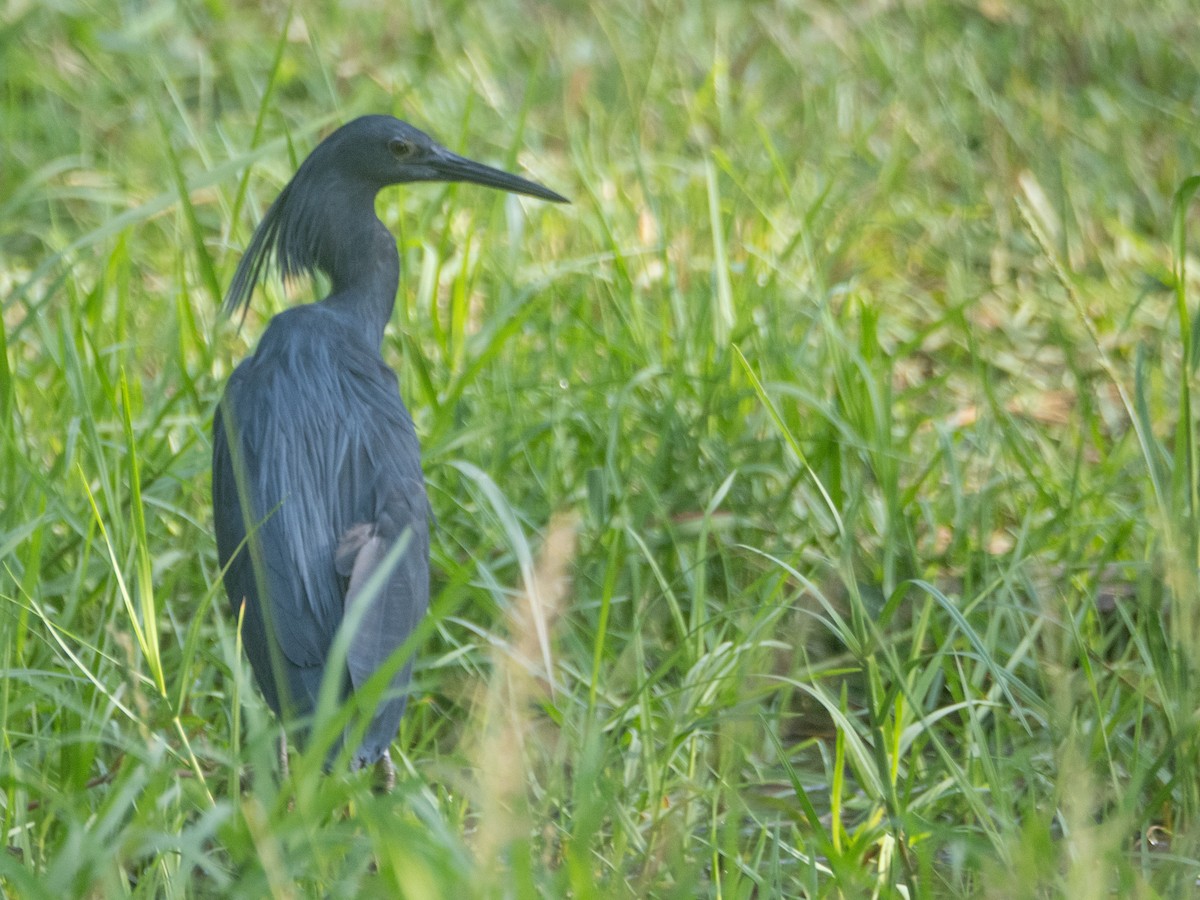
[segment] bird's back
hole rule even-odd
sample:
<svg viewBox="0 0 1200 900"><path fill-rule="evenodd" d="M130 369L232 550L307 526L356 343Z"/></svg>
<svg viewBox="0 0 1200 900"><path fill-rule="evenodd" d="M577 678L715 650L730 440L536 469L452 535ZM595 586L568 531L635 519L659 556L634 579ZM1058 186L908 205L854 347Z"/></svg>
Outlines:
<svg viewBox="0 0 1200 900"><path fill-rule="evenodd" d="M245 599L244 646L270 706L287 717L312 713L332 641L347 609L359 598L371 601L349 646L346 691L361 686L410 635L428 605L428 508L414 426L399 394L395 376L351 322L324 303L288 309L273 319L255 352L232 375L214 425L213 493L218 546L228 592L236 610ZM356 760L363 764L380 757L395 734L404 705L407 666L391 681L395 694L378 707ZM366 596L367 581L399 540L406 544L377 595ZM252 540L238 553L249 526Z"/></svg>

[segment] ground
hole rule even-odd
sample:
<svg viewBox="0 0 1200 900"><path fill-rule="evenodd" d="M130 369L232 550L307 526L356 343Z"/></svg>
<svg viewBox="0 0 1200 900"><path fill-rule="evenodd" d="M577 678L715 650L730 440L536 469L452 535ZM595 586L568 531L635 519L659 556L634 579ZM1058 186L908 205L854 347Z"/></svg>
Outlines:
<svg viewBox="0 0 1200 900"><path fill-rule="evenodd" d="M327 9L188 0L96 5L9 3L0 11L0 456L0 807L9 853L0 854L0 884L9 896L1176 897L1192 891L1200 874L1200 635L1197 362L1200 23L1190 2L820 2L358 3ZM565 208L458 185L386 190L376 208L398 239L404 274L384 350L417 423L435 518L432 613L415 644L417 693L396 740L397 790L377 797L369 773L322 775L322 749L293 755L290 776L278 777L277 728L250 679L216 566L209 502L210 421L222 384L277 310L311 299L323 286L271 284L240 328L217 310L256 221L309 149L335 125L366 112L395 113L455 150L529 176L572 198ZM316 732L335 735L340 711L328 709Z"/></svg>

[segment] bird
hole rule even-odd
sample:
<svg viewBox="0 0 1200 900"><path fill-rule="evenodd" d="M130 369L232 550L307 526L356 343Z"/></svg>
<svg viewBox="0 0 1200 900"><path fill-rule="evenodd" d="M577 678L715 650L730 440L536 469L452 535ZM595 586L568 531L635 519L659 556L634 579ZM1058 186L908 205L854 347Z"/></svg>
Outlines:
<svg viewBox="0 0 1200 900"><path fill-rule="evenodd" d="M399 286L400 261L396 240L374 211L375 196L385 187L416 182L467 182L558 203L570 201L541 184L457 155L414 126L388 115L367 115L343 124L318 144L270 206L242 255L225 297L223 313L245 317L255 287L273 267L286 280L323 273L331 287L325 299L288 308L272 317L252 354L237 365L227 382L213 421L212 496L215 537L223 581L255 679L270 710L304 742L335 640L344 622L357 623L348 637L344 666L335 674L339 700L346 704L410 637L428 609L431 513L414 422L400 395L397 375L382 358L382 344ZM395 778L389 752L404 712L412 660L396 671L351 754L352 770L375 764L390 788ZM330 752L330 760L342 747L344 733ZM280 755L286 767L286 729Z"/></svg>

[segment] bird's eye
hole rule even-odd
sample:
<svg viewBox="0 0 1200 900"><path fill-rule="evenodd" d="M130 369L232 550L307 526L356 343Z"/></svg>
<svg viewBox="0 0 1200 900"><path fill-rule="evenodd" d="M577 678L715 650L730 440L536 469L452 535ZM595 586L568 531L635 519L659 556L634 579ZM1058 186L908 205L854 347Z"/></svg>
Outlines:
<svg viewBox="0 0 1200 900"><path fill-rule="evenodd" d="M394 156L399 159L403 159L411 155L414 151L414 146L410 141L398 138L395 138L389 141L389 149Z"/></svg>

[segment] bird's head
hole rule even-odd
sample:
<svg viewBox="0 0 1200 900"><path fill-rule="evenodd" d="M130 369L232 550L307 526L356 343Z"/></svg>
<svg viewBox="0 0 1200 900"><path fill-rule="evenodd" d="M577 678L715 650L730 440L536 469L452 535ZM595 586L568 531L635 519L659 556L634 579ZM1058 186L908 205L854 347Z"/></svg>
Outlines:
<svg viewBox="0 0 1200 900"><path fill-rule="evenodd" d="M467 182L556 202L569 202L565 197L535 182L455 154L418 129L390 116L375 115L361 117L348 123L329 135L313 153L313 157L326 171L336 168L342 176L360 179L376 189L390 185L417 182Z"/></svg>
<svg viewBox="0 0 1200 900"><path fill-rule="evenodd" d="M311 273L319 269L332 277L335 260L346 246L346 224L356 215L375 223L372 200L377 190L390 185L415 182L467 182L556 202L569 202L565 197L537 183L453 153L416 128L391 116L374 115L357 118L334 131L313 150L265 215L240 262L226 298L225 307L228 312L247 307L254 287L272 261L285 278Z"/></svg>

